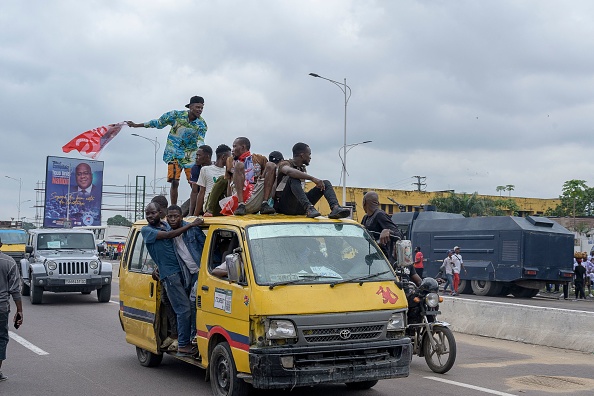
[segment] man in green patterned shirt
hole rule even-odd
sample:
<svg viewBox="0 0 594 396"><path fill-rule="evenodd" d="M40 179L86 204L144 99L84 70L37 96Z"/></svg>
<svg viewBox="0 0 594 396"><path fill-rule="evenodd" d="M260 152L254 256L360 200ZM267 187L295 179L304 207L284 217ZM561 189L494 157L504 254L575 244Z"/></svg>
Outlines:
<svg viewBox="0 0 594 396"><path fill-rule="evenodd" d="M131 121L126 121L129 127L137 128L141 127L162 129L166 126L171 126L163 156L163 161L168 164L168 170L167 181L171 183L170 196L170 201L172 205L177 205L179 181L181 176L182 168L185 173L188 181L190 180L190 171L195 161L195 157L198 147L204 144L204 140L207 130L207 125L205 121L201 116L204 106L204 99L199 96L193 96L185 107L189 109L184 111L174 110L163 114L160 118L143 123L135 123Z"/></svg>

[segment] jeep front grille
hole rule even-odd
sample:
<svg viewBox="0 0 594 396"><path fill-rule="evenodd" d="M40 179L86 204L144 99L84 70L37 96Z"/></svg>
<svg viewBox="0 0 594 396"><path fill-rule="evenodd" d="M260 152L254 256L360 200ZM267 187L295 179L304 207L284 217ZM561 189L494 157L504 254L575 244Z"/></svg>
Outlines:
<svg viewBox="0 0 594 396"><path fill-rule="evenodd" d="M363 326L347 326L343 327L321 328L303 329L303 335L306 341L310 343L342 341L367 340L378 338L381 336L384 326L385 325L367 325Z"/></svg>
<svg viewBox="0 0 594 396"><path fill-rule="evenodd" d="M61 275L88 274L88 262L76 262L62 262L58 264L58 273Z"/></svg>

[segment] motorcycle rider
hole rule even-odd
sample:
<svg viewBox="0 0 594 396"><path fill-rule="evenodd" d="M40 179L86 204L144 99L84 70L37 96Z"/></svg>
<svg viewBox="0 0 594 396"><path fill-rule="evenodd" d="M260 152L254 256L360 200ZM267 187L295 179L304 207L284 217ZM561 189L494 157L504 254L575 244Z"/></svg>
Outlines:
<svg viewBox="0 0 594 396"><path fill-rule="evenodd" d="M384 211L380 209L379 197L376 191L368 191L363 198L363 207L365 214L361 222L362 224L374 238L378 238L378 244L393 266L396 254L396 240L402 238L402 234L389 215ZM418 286L420 285L422 280L415 270L414 265L409 265L404 270L408 270L410 279Z"/></svg>

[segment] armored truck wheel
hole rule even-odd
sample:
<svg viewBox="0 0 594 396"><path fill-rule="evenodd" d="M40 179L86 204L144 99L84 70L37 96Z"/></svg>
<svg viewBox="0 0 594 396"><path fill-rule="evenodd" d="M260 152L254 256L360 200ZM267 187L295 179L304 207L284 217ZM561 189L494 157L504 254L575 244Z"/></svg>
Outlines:
<svg viewBox="0 0 594 396"><path fill-rule="evenodd" d="M479 280L471 280L471 286L474 294L481 296L493 296L499 294L502 288L502 284L499 282Z"/></svg>
<svg viewBox="0 0 594 396"><path fill-rule="evenodd" d="M473 291L472 292L471 281L469 280L460 280L459 287L459 293L462 294L471 294Z"/></svg>

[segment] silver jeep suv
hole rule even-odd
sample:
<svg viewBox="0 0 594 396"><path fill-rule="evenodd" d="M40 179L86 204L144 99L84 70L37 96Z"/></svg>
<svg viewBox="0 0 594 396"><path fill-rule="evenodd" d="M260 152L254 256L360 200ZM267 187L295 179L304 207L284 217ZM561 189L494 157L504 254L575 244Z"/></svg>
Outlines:
<svg viewBox="0 0 594 396"><path fill-rule="evenodd" d="M99 302L109 302L111 295L112 271L111 263L102 262L99 258L94 235L90 230L59 229L34 229L29 231L29 240L26 249L29 257L21 260L22 282L22 294L30 297L32 304L41 304L44 291L59 292L80 292L84 294L90 294L93 290L97 290L97 297Z"/></svg>

